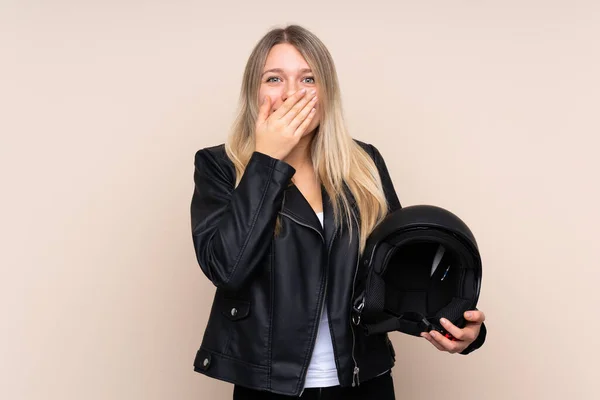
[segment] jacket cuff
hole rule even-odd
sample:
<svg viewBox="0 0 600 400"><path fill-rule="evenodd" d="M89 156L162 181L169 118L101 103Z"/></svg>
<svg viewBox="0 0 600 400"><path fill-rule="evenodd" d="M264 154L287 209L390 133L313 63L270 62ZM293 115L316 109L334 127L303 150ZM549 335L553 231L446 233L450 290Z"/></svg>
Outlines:
<svg viewBox="0 0 600 400"><path fill-rule="evenodd" d="M248 163L258 163L279 172L284 175L287 179L291 179L291 177L295 174L296 170L289 164L283 161L260 152L254 151Z"/></svg>

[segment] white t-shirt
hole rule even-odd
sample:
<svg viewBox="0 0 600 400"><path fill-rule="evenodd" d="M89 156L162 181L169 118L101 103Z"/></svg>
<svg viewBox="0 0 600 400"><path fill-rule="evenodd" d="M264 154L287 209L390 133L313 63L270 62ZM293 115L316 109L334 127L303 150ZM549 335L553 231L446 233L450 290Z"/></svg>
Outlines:
<svg viewBox="0 0 600 400"><path fill-rule="evenodd" d="M337 374L337 370L334 357L333 347L328 323L327 308L325 304L322 314L318 329L316 341L307 373L305 383L305 388L314 387L325 387L340 385ZM323 226L323 213L316 213Z"/></svg>

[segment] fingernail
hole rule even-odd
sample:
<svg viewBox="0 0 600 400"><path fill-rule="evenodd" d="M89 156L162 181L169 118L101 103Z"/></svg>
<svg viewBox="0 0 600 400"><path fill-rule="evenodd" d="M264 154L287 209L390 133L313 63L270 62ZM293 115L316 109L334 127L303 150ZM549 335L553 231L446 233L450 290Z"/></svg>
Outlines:
<svg viewBox="0 0 600 400"><path fill-rule="evenodd" d="M466 315L467 318L471 318L472 317L472 313L471 312L467 312Z"/></svg>
<svg viewBox="0 0 600 400"><path fill-rule="evenodd" d="M301 94L305 94L306 93L306 89L301 89L300 92Z"/></svg>
<svg viewBox="0 0 600 400"><path fill-rule="evenodd" d="M433 331L431 331L430 334L433 338L434 337L436 336L436 333Z"/></svg>
<svg viewBox="0 0 600 400"><path fill-rule="evenodd" d="M448 323L448 320L444 318L442 318L441 317L440 322L445 325L446 324Z"/></svg>
<svg viewBox="0 0 600 400"><path fill-rule="evenodd" d="M310 94L313 95L317 94L316 93L316 90L312 89L314 90L311 90Z"/></svg>

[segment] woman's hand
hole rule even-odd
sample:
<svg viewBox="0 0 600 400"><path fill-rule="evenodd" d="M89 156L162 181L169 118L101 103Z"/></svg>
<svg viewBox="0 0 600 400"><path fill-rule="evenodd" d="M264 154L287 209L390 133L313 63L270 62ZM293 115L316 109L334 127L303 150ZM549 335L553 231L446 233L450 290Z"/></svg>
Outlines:
<svg viewBox="0 0 600 400"><path fill-rule="evenodd" d="M471 310L464 313L464 317L467 321L465 327L461 329L457 327L449 321L443 318L440 321L443 327L454 339L446 337L437 331L426 332L422 332L421 336L425 338L440 351L446 351L452 354L461 352L467 348L470 344L476 340L480 332L481 326L485 319L484 313L477 310Z"/></svg>
<svg viewBox="0 0 600 400"><path fill-rule="evenodd" d="M263 100L259 112L256 125L256 137L255 150L281 160L285 158L292 150L300 140L311 122L315 114L315 106L317 99L315 91L308 91L304 89L298 91L288 98L276 111L269 115L272 106L270 97L266 96Z"/></svg>

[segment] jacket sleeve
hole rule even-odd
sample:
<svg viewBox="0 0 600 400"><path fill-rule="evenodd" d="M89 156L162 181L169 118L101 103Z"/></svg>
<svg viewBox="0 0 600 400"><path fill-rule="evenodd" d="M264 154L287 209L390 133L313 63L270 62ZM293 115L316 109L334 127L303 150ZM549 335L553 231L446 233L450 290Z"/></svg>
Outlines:
<svg viewBox="0 0 600 400"><path fill-rule="evenodd" d="M204 274L217 287L233 290L240 288L250 276L268 250L274 233L276 218L281 205L283 193L295 171L289 164L259 152L253 153L238 186L234 188L234 178L217 155L206 149L201 149L195 154L194 190L191 202L191 224L193 240L197 260Z"/></svg>
<svg viewBox="0 0 600 400"><path fill-rule="evenodd" d="M390 212L393 212L401 208L401 204L398 197L388 170L385 161L383 157L377 148L373 145L369 144L370 151L373 159L379 171L385 195L388 202L388 207Z"/></svg>

